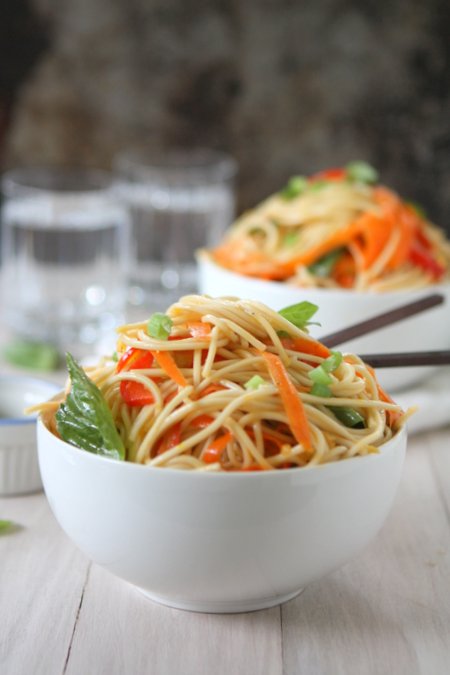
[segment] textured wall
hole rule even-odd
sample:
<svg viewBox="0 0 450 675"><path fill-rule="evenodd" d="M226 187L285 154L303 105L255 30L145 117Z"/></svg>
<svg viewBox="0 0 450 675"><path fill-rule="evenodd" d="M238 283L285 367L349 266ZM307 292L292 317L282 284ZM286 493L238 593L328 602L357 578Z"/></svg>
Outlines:
<svg viewBox="0 0 450 675"><path fill-rule="evenodd" d="M227 150L237 158L241 168L239 184L240 208L246 207L283 183L291 173L307 172L354 158L366 158L381 169L385 180L426 206L433 218L444 225L450 202L450 3L446 0L393 0L383 3L370 0L203 0L13 0L0 0L0 22L4 35L2 69L8 76L0 79L0 111L10 111L3 115L3 166L30 163L86 163L108 167L117 152L137 142L152 145L201 144ZM17 47L13 31L24 34L24 25L35 29Z"/></svg>

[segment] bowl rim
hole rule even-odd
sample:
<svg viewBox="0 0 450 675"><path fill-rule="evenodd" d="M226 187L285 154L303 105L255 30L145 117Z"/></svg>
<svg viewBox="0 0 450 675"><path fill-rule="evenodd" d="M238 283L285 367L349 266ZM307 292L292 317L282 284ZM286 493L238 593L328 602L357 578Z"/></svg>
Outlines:
<svg viewBox="0 0 450 675"><path fill-rule="evenodd" d="M66 451L82 456L86 462L90 462L99 466L124 467L124 471L135 472L140 475L161 476L182 476L199 477L208 476L207 480L228 480L233 477L239 480L253 480L260 479L267 480L271 476L273 481L275 476L305 477L318 472L323 476L342 471L346 467L350 469L358 464L362 467L369 463L377 462L400 449L407 443L407 426L403 425L394 435L391 439L381 445L382 451L363 456L355 456L341 460L318 465L280 470L274 469L270 470L245 472L233 471L210 472L206 471L192 471L180 469L155 467L116 459L92 453L81 449L65 441L52 433L39 415L37 419L38 433L38 450L40 445L40 434L43 433L58 443L62 443Z"/></svg>
<svg viewBox="0 0 450 675"><path fill-rule="evenodd" d="M22 374L17 375L13 373L5 373L0 375L0 388L7 385L8 382L19 383L23 388L25 390L28 384L32 383L36 384L48 393L51 391L55 393L59 392L61 388L59 384L55 382L34 376L30 376ZM28 415L16 415L8 417L0 417L0 427L27 425L37 424L36 423L38 416L37 414L32 414Z"/></svg>
<svg viewBox="0 0 450 675"><path fill-rule="evenodd" d="M360 299L369 297L381 299L385 297L401 298L415 293L422 294L431 292L446 291L450 292L450 279L444 283L434 284L417 289L405 289L385 291L379 292L371 290L357 290L341 288L332 289L296 286L283 281L269 280L245 275L229 269L220 264L215 261L210 250L205 248L198 249L195 255L198 267L210 268L218 271L244 283L249 282L253 284L257 283L262 285L262 290L267 289L281 291L286 289L306 293L316 293L334 300L340 293L342 297L362 298Z"/></svg>

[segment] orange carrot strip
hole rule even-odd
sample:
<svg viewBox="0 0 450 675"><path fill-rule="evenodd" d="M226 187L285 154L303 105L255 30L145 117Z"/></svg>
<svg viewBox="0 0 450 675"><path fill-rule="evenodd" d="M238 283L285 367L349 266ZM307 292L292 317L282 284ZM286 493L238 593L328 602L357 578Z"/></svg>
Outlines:
<svg viewBox="0 0 450 675"><path fill-rule="evenodd" d="M178 385L183 387L187 385L187 381L175 362L173 357L170 352L164 351L151 351L154 357L158 364L161 368L168 376L170 378L175 381Z"/></svg>
<svg viewBox="0 0 450 675"><path fill-rule="evenodd" d="M232 440L232 436L231 432L227 432L221 436L217 437L208 447L203 454L202 458L204 462L209 463L216 462L220 460L220 456L222 452L230 441Z"/></svg>
<svg viewBox="0 0 450 675"><path fill-rule="evenodd" d="M329 357L331 352L326 346L316 340L298 337L292 338L281 338L281 342L284 348L290 350L325 358Z"/></svg>
<svg viewBox="0 0 450 675"><path fill-rule="evenodd" d="M276 355L266 351L260 353L267 363L270 375L280 394L289 422L290 427L295 438L307 450L312 450L312 442L308 423L304 407L299 395L286 370L280 358Z"/></svg>
<svg viewBox="0 0 450 675"><path fill-rule="evenodd" d="M186 326L187 329L190 333L192 337L197 338L205 338L210 337L210 335L212 328L211 324L202 322L197 322L193 321L187 323Z"/></svg>

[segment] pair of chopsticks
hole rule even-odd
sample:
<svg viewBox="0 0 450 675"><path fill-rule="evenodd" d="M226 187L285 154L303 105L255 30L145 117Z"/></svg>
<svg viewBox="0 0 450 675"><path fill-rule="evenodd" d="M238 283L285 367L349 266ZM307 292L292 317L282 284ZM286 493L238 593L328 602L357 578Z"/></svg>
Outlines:
<svg viewBox="0 0 450 675"><path fill-rule="evenodd" d="M334 347L347 341L377 330L442 304L446 298L440 294L432 294L421 299L404 305L379 315L323 337L319 340L328 347ZM450 350L442 350L440 351L432 351L360 355L361 359L369 365L376 368L445 365L450 364Z"/></svg>

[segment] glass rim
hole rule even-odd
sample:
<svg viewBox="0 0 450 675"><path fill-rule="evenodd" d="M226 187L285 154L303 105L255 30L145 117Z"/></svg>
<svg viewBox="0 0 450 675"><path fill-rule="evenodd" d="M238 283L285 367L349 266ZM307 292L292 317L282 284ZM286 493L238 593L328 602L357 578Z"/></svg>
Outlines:
<svg viewBox="0 0 450 675"><path fill-rule="evenodd" d="M114 167L118 173L130 177L142 177L158 175L166 179L193 179L209 182L224 181L234 178L238 170L237 160L225 152L209 148L197 147L196 148L172 149L165 151L159 149L151 150L147 148L131 149L118 154L114 161Z"/></svg>
<svg viewBox="0 0 450 675"><path fill-rule="evenodd" d="M90 167L74 166L70 167L64 166L37 165L9 169L3 172L0 177L1 191L6 198L24 195L53 195L63 197L72 195L77 196L85 194L97 194L109 191L114 185L114 174L107 170Z"/></svg>

